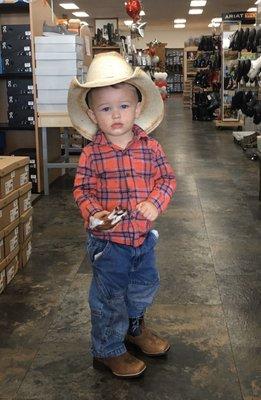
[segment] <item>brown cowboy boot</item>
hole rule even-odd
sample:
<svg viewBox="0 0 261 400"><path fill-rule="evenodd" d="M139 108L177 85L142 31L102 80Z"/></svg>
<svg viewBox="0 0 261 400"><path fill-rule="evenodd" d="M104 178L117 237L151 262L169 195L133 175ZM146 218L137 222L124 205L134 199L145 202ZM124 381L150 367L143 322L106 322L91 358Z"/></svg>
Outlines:
<svg viewBox="0 0 261 400"><path fill-rule="evenodd" d="M115 375L122 378L135 378L141 376L145 370L146 366L144 362L136 358L127 352L122 355L108 358L93 358L93 367L100 370L104 370L108 369Z"/></svg>
<svg viewBox="0 0 261 400"><path fill-rule="evenodd" d="M143 318L139 318L137 319L130 319L130 327L128 333L126 337L127 341L128 341L136 346L145 354L149 356L155 357L164 355L169 351L170 347L169 342L165 339L160 337L145 326Z"/></svg>

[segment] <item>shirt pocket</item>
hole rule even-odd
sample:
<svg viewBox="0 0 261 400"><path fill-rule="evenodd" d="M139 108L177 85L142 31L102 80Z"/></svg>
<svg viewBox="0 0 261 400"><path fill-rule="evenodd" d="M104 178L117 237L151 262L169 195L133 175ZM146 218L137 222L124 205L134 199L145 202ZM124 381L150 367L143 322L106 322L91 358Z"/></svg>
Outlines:
<svg viewBox="0 0 261 400"><path fill-rule="evenodd" d="M153 178L154 174L154 164L152 155L150 151L144 151L139 154L135 154L132 159L132 166L134 173L137 177L141 177L144 179L149 179Z"/></svg>
<svg viewBox="0 0 261 400"><path fill-rule="evenodd" d="M120 183L122 178L120 171L104 171L98 174L97 190L101 192L112 192L119 191L120 186L121 187Z"/></svg>

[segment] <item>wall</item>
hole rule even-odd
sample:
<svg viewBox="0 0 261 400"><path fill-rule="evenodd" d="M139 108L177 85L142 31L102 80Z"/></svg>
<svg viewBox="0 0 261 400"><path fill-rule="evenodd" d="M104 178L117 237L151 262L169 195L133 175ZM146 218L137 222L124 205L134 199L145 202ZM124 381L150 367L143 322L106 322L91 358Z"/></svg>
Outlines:
<svg viewBox="0 0 261 400"><path fill-rule="evenodd" d="M203 35L208 35L212 34L211 29L207 28L206 30L189 31L184 29L173 29L165 30L161 28L156 28L150 29L148 25L145 29L145 37L143 38L135 39L134 43L135 43L136 48L146 48L148 43L152 41L156 38L159 41L163 43L167 43L166 47L173 48L184 48L184 42L191 37L199 37ZM129 30L124 32L125 35L129 34ZM122 28L121 31L123 33Z"/></svg>

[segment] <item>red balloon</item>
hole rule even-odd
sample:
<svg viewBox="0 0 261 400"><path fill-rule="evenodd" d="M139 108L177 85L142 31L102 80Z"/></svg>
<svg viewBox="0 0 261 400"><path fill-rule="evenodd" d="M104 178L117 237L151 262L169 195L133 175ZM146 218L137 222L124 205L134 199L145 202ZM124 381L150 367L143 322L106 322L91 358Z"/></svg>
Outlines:
<svg viewBox="0 0 261 400"><path fill-rule="evenodd" d="M139 14L141 10L141 5L139 0L127 0L129 1L125 4L125 8L126 10L128 15L135 21L137 21L139 18Z"/></svg>
<svg viewBox="0 0 261 400"><path fill-rule="evenodd" d="M156 86L160 87L164 87L165 86L166 88L166 81L162 80L156 80L155 82Z"/></svg>

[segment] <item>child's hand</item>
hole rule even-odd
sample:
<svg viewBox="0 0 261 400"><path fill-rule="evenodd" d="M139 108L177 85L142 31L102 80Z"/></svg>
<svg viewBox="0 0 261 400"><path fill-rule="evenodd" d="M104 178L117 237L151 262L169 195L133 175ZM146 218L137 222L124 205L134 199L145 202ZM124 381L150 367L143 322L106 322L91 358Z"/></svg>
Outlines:
<svg viewBox="0 0 261 400"><path fill-rule="evenodd" d="M136 206L136 208L144 217L150 221L155 221L159 214L157 209L155 205L154 207L154 204L148 201L143 201Z"/></svg>

